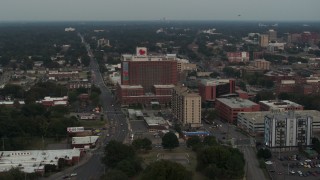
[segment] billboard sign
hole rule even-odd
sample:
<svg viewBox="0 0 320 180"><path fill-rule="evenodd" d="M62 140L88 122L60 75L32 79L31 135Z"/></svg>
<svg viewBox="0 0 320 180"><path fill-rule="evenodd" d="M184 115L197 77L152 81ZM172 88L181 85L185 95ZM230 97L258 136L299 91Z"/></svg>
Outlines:
<svg viewBox="0 0 320 180"><path fill-rule="evenodd" d="M137 56L147 56L147 48L145 47L138 47L137 46L136 51Z"/></svg>
<svg viewBox="0 0 320 180"><path fill-rule="evenodd" d="M123 62L123 69L122 73L123 79L124 81L128 81L129 79L128 70L129 72L129 67L127 66L129 66L128 62Z"/></svg>
<svg viewBox="0 0 320 180"><path fill-rule="evenodd" d="M84 131L84 127L68 127L67 130L68 133L84 132L82 131Z"/></svg>

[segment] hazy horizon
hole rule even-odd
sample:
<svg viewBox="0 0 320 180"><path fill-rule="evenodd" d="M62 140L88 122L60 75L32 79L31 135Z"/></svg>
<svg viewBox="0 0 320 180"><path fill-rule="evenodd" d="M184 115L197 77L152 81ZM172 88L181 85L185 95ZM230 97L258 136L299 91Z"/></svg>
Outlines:
<svg viewBox="0 0 320 180"><path fill-rule="evenodd" d="M21 21L151 21L163 19L177 21L262 21L260 22L269 21L279 22L284 21L319 21L320 14L318 10L320 4L320 0L307 0L303 1L299 0L270 0L266 1L258 0L229 0L225 1L219 0L175 0L171 1L167 0L158 1L142 0L93 0L89 1L85 0L57 0L53 1L35 0L22 1L20 0L3 0L0 10L0 21L10 22Z"/></svg>

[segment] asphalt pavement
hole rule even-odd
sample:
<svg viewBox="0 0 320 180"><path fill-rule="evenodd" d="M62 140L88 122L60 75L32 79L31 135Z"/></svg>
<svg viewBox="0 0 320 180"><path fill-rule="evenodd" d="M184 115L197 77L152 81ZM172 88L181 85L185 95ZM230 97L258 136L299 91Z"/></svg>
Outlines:
<svg viewBox="0 0 320 180"><path fill-rule="evenodd" d="M204 124L204 126L205 130L209 132L214 136L215 136L218 141L225 142L229 140L229 139L233 142L232 145L233 145L239 149L244 155L244 157L246 161L245 172L246 172L245 176L246 180L264 180L268 179L265 175L262 170L259 166L259 163L256 157L255 144L255 143L254 139L245 135L239 131L238 131L236 126L225 122L220 120L215 120L215 121L218 126L216 127L211 127L214 125Z"/></svg>
<svg viewBox="0 0 320 180"><path fill-rule="evenodd" d="M89 45L85 41L83 36L79 35L86 47L88 54L90 58L90 67L92 74L92 84L100 88L101 91L100 100L103 110L104 117L107 117L107 124L110 124L110 121L112 121L113 125L108 127L108 132L105 132L100 136L99 141L97 148L91 151L92 156L88 157L81 166L73 167L65 171L70 172L70 169L74 171L72 172L77 174L76 180L88 180L99 179L104 173L107 169L104 164L101 163L101 159L103 156L103 148L110 140L114 140L122 142L127 138L128 134L128 127L127 120L125 116L121 110L121 107L116 103L110 90L105 84L102 76L99 70L99 66L96 59L94 57ZM54 176L48 178L50 179L62 179L65 173L61 172L62 175L58 177Z"/></svg>

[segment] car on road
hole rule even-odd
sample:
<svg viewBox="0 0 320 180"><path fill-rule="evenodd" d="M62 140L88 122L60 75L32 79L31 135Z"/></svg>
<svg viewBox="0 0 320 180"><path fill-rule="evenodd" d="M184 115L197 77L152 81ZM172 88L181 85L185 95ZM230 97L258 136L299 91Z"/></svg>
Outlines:
<svg viewBox="0 0 320 180"><path fill-rule="evenodd" d="M71 177L77 176L77 173L74 173L70 174L70 178Z"/></svg>

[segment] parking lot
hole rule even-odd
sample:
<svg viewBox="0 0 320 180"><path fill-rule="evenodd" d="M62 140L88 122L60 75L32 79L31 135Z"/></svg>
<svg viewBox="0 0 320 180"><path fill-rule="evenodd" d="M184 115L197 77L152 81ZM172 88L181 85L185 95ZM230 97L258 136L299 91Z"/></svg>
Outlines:
<svg viewBox="0 0 320 180"><path fill-rule="evenodd" d="M293 155L282 155L276 154L278 153L273 154L272 164L268 165L267 164L267 169L271 175L272 179L278 180L287 179L293 180L298 179L302 179L319 180L320 178L320 159L308 159L304 156L296 152L296 153L297 154L289 153Z"/></svg>

